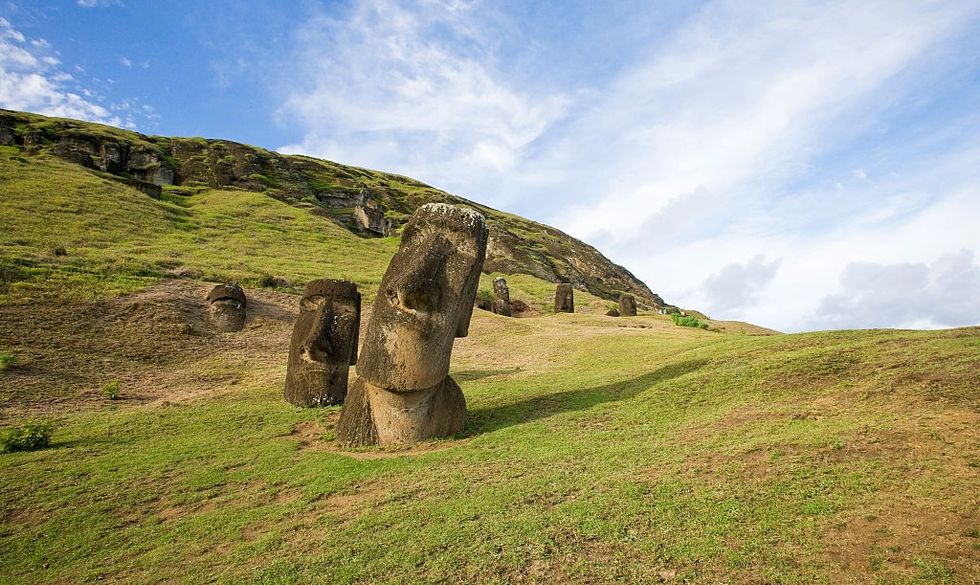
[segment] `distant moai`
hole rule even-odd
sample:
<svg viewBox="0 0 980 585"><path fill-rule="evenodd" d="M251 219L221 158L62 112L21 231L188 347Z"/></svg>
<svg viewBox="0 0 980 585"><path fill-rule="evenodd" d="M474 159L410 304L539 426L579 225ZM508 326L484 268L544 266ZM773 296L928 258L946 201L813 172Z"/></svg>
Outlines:
<svg viewBox="0 0 980 585"><path fill-rule="evenodd" d="M497 314L510 317L512 313L510 305L510 299L509 288L505 279L500 276L493 281L493 286L495 297L492 306L492 311Z"/></svg>
<svg viewBox="0 0 980 585"><path fill-rule="evenodd" d="M635 299L633 295L626 293L620 295L618 306L618 310L619 316L636 316L637 310Z"/></svg>
<svg viewBox="0 0 980 585"><path fill-rule="evenodd" d="M475 211L441 203L430 203L418 208L404 228L400 246L384 274L366 331L361 355L357 368L358 378L352 384L336 427L338 440L350 446L408 444L454 434L462 431L466 410L465 399L459 386L448 374L454 338L467 336L480 275L485 258L488 233L484 217Z"/></svg>
<svg viewBox="0 0 980 585"><path fill-rule="evenodd" d="M574 306L573 289L571 283L561 283L556 286L555 303L554 302L555 312L561 312L574 313Z"/></svg>
<svg viewBox="0 0 980 585"><path fill-rule="evenodd" d="M243 289L236 283L230 282L224 284L220 284L211 289L207 296L209 318L216 328L225 332L236 332L241 330L245 324L247 299Z"/></svg>
<svg viewBox="0 0 980 585"><path fill-rule="evenodd" d="M361 303L361 296L353 283L340 280L320 279L309 282L300 301L300 312L295 322L289 348L284 396L287 401L297 406L308 407L322 406L342 403L347 395L349 366L357 363L357 349Z"/></svg>

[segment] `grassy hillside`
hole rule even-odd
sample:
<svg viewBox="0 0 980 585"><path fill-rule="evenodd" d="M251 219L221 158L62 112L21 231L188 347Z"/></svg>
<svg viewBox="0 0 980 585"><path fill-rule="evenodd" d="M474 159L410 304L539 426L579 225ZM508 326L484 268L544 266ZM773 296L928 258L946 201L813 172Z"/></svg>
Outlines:
<svg viewBox="0 0 980 585"><path fill-rule="evenodd" d="M664 305L663 300L624 268L609 261L593 247L547 226L458 197L407 177L301 156L288 156L231 141L147 136L108 126L0 109L0 145L12 146L25 158L49 154L74 163L102 177L140 187L151 193L163 189L173 195L188 195L211 189L259 194L327 219L351 233L370 235L357 221L357 208L374 210L377 222L388 225L382 230L394 235L418 206L433 201L468 205L481 211L487 219L490 233L486 272L521 273L552 282L567 281L598 296L615 301L621 291L632 292L645 306Z"/></svg>
<svg viewBox="0 0 980 585"><path fill-rule="evenodd" d="M719 332L676 326L666 316L604 317L609 302L576 290L577 315L550 314L553 284L529 275L509 275L512 293L538 309L534 318L510 319L476 310L469 337L457 340L451 370L467 397L469 416L462 436L406 449L339 450L331 440L339 409L298 410L281 400L288 340L298 300L293 287L261 287L267 275L298 283L317 276L349 276L372 298L396 239L358 237L335 222L263 194L209 187L157 200L50 156L0 151L0 351L16 359L0 372L0 428L43 417L55 423L52 448L0 455L0 583L140 582L311 583L398 583L413 582L976 583L980 577L980 327L943 331L848 331L775 336L738 324L719 324ZM240 334L217 334L203 318L208 282L231 278L243 281L250 296L248 323ZM119 399L109 400L101 387L119 381Z"/></svg>

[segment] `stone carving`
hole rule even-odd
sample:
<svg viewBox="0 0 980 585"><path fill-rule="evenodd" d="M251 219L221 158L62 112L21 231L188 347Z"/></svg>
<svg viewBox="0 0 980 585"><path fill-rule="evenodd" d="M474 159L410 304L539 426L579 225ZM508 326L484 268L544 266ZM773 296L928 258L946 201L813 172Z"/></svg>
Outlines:
<svg viewBox="0 0 980 585"><path fill-rule="evenodd" d="M300 312L295 322L290 344L284 395L287 401L298 406L308 407L341 404L347 395L349 366L357 363L357 349L361 302L361 296L353 283L340 280L321 279L308 282L300 303Z"/></svg>
<svg viewBox="0 0 980 585"><path fill-rule="evenodd" d="M554 306L555 308L555 312L563 312L574 313L574 308L573 289L571 284L567 283L561 283L557 285Z"/></svg>
<svg viewBox="0 0 980 585"><path fill-rule="evenodd" d="M440 203L419 207L404 229L399 250L392 259L384 276L365 333L362 354L357 365L358 377L351 386L336 428L337 438L346 445L408 444L457 433L462 430L466 411L465 399L458 385L448 374L454 338L467 336L480 274L485 258L488 231L483 216L474 211Z"/></svg>
<svg viewBox="0 0 980 585"><path fill-rule="evenodd" d="M606 316L615 317L619 317L620 313L618 309L616 308L612 308L606 312Z"/></svg>
<svg viewBox="0 0 980 585"><path fill-rule="evenodd" d="M505 279L500 276L493 281L494 297L492 307L492 311L497 314L510 317L512 313L510 305L510 299L509 288Z"/></svg>
<svg viewBox="0 0 980 585"><path fill-rule="evenodd" d="M627 316L636 316L637 310L635 299L632 294L624 293L620 295L618 311L620 316L626 317Z"/></svg>
<svg viewBox="0 0 980 585"><path fill-rule="evenodd" d="M242 288L236 282L216 285L209 293L206 298L209 306L208 310L211 321L219 330L226 332L237 332L243 328L246 316L246 307L247 303L246 296Z"/></svg>

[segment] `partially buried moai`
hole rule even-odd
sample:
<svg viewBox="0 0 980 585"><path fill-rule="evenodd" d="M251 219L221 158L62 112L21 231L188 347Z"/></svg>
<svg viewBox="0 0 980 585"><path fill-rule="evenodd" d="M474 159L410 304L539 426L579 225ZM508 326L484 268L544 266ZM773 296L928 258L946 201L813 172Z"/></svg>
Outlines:
<svg viewBox="0 0 980 585"><path fill-rule="evenodd" d="M497 314L510 317L512 313L510 305L510 299L509 288L505 279L500 276L493 281L494 297L492 307L492 311Z"/></svg>
<svg viewBox="0 0 980 585"><path fill-rule="evenodd" d="M574 313L574 308L573 289L571 284L567 283L561 283L557 285L554 306L555 308L555 312L563 312Z"/></svg>
<svg viewBox="0 0 980 585"><path fill-rule="evenodd" d="M308 407L341 404L347 395L349 366L357 363L357 349L361 302L361 296L353 283L340 280L320 279L309 282L300 301L300 312L295 322L290 342L284 395L287 401L298 406Z"/></svg>
<svg viewBox="0 0 980 585"><path fill-rule="evenodd" d="M631 294L624 293L619 296L618 308L619 316L636 316L637 310L635 299Z"/></svg>
<svg viewBox="0 0 980 585"><path fill-rule="evenodd" d="M209 318L216 328L225 332L237 332L243 328L246 317L246 307L247 303L246 296L243 290L236 282L216 285L207 296Z"/></svg>
<svg viewBox="0 0 980 585"><path fill-rule="evenodd" d="M358 377L350 388L335 431L339 441L350 446L408 444L459 433L463 427L466 405L461 389L448 374L454 338L467 335L479 278L485 258L488 233L483 216L473 210L432 202L419 208L404 228L399 249L392 259L384 276L366 329L362 352L357 367Z"/></svg>

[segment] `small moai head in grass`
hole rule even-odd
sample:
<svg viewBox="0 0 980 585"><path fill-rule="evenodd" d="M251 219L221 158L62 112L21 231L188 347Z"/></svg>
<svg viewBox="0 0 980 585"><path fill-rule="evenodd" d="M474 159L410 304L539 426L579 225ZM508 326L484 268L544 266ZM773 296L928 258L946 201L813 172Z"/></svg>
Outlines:
<svg viewBox="0 0 980 585"><path fill-rule="evenodd" d="M220 330L226 332L233 332L240 331L245 324L247 300L243 289L235 282L215 286L206 297L208 304L208 311L211 322Z"/></svg>
<svg viewBox="0 0 980 585"><path fill-rule="evenodd" d="M556 286L555 304L554 302L555 312L563 312L574 313L574 308L573 289L571 283L561 283Z"/></svg>
<svg viewBox="0 0 980 585"><path fill-rule="evenodd" d="M347 394L349 367L357 363L357 349L361 302L361 296L353 283L340 280L320 279L309 282L300 301L300 311L295 323L290 342L284 397L292 404L305 407L323 406L342 403Z"/></svg>
<svg viewBox="0 0 980 585"><path fill-rule="evenodd" d="M496 297L509 302L510 298L509 288L506 281L503 277L499 277L494 280L493 285L494 292Z"/></svg>
<svg viewBox="0 0 980 585"><path fill-rule="evenodd" d="M510 317L512 313L510 306L510 299L509 288L505 279L500 276L493 281L494 297L492 305L492 311L497 314Z"/></svg>
<svg viewBox="0 0 980 585"><path fill-rule="evenodd" d="M359 376L374 385L394 392L404 392L428 388L440 383L448 374L454 338L467 336L480 274L485 258L488 230L483 216L475 211L442 203L431 203L419 207L403 230L400 247L385 272L365 335L363 356L357 368Z"/></svg>
<svg viewBox="0 0 980 585"><path fill-rule="evenodd" d="M632 294L624 293L620 295L618 311L620 316L635 316L637 313L637 309L635 299Z"/></svg>

